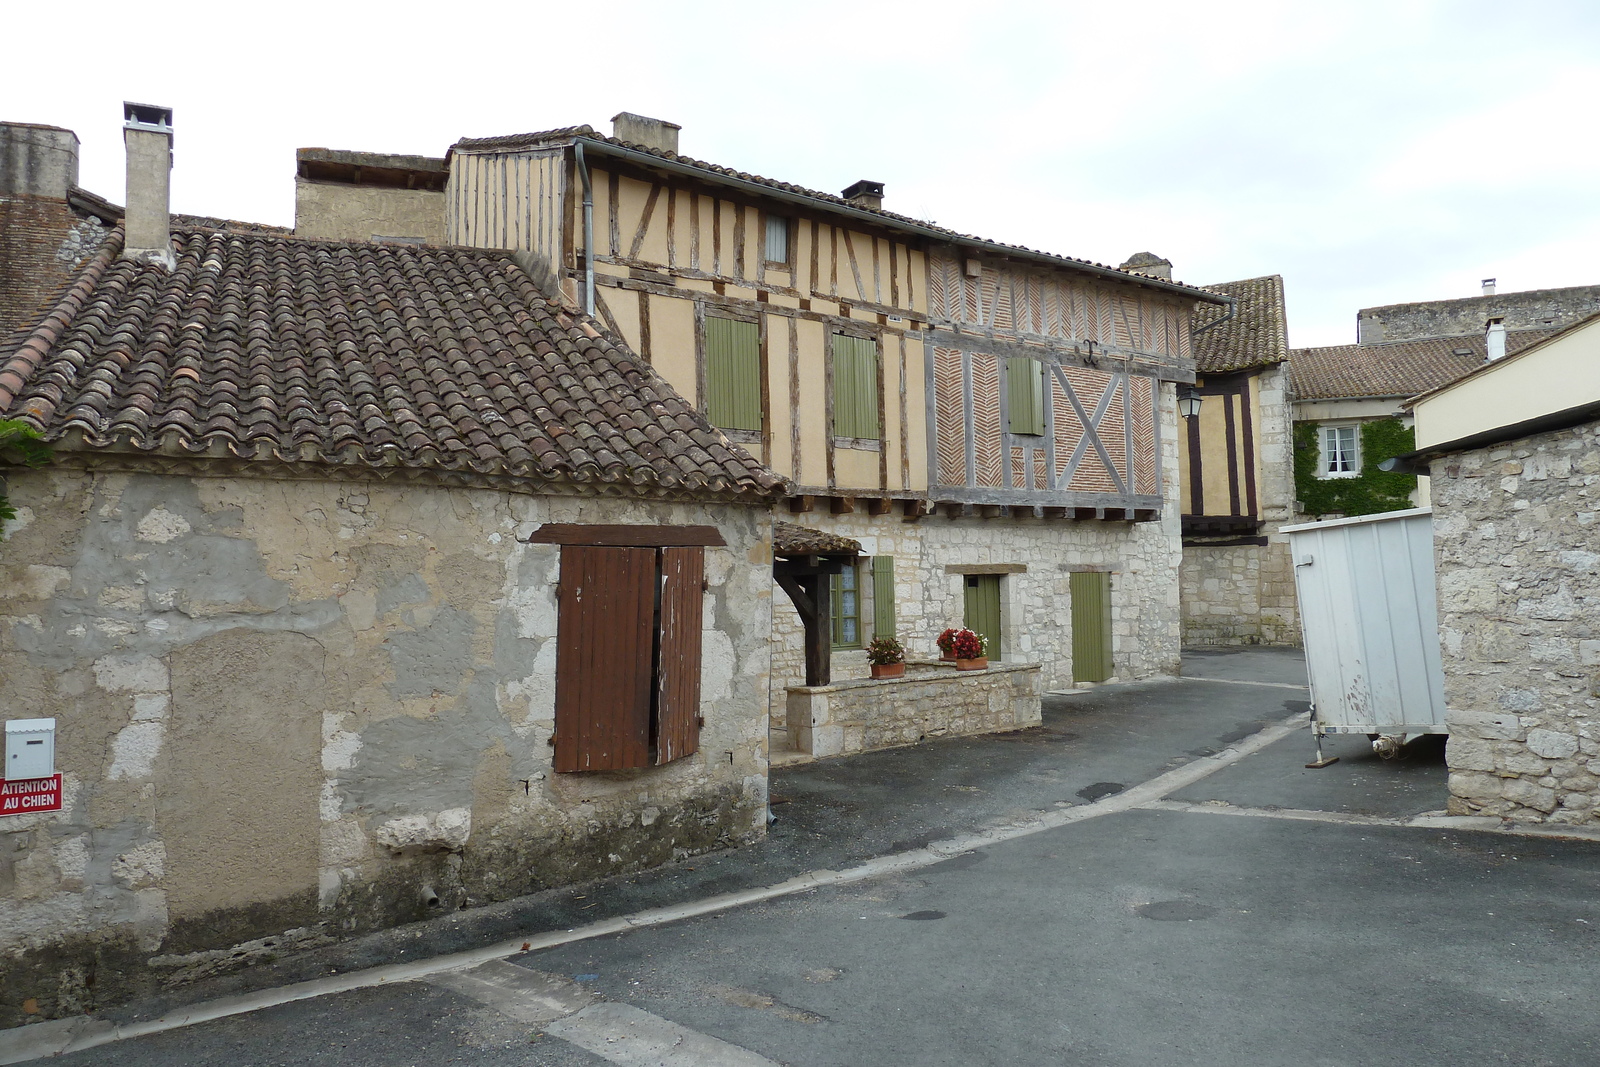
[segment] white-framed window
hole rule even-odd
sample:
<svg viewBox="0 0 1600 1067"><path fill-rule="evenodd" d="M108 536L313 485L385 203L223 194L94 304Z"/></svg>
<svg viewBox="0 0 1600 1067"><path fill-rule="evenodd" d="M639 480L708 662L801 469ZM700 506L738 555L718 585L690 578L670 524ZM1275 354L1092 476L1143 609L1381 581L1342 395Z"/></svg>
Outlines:
<svg viewBox="0 0 1600 1067"><path fill-rule="evenodd" d="M1319 478L1357 477L1361 472L1360 439L1360 427L1356 424L1334 424L1320 426L1320 457Z"/></svg>
<svg viewBox="0 0 1600 1067"><path fill-rule="evenodd" d="M788 268L790 261L790 219L769 214L766 218L765 243L765 258L769 266Z"/></svg>

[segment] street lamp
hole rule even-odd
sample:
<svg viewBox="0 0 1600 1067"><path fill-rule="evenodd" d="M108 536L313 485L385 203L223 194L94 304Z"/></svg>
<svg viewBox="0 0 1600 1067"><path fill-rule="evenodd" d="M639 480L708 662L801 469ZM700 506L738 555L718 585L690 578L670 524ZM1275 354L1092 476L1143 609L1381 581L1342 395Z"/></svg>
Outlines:
<svg viewBox="0 0 1600 1067"><path fill-rule="evenodd" d="M1191 385L1187 385L1182 388L1177 397L1177 407L1180 415L1186 419L1195 417L1200 409L1202 398L1198 391Z"/></svg>

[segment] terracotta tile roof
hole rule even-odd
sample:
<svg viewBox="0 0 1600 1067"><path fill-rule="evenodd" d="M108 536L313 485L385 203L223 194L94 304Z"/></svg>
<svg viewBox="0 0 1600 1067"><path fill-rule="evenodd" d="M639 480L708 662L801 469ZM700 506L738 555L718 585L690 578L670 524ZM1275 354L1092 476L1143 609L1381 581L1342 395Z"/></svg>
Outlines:
<svg viewBox="0 0 1600 1067"><path fill-rule="evenodd" d="M1349 345L1291 350L1289 362L1293 394L1295 400L1322 400L1376 397L1409 397L1433 389L1475 369L1487 360L1485 339L1481 334L1363 345ZM1550 335L1554 329L1508 331L1506 348L1509 355Z"/></svg>
<svg viewBox="0 0 1600 1067"><path fill-rule="evenodd" d="M1193 348L1197 371L1202 374L1218 374L1274 364L1289 358L1282 276L1272 275L1204 286L1207 290L1236 298L1237 304L1233 318L1193 337ZM1199 304L1191 314L1191 328L1198 329L1225 318L1226 308Z"/></svg>
<svg viewBox="0 0 1600 1067"><path fill-rule="evenodd" d="M737 181L751 183L879 217L888 225L910 226L947 236L951 240L978 245L999 255L1022 253L1029 257L1042 258L1067 266L1128 277L1136 282L1153 282L1164 288L1175 286L1201 293L1202 289L1180 282L1170 282L1137 272L1086 260L1054 254L1018 245L1010 245L948 229L923 220L853 203L840 196L761 176L601 134L587 124L522 134L460 139L450 148L447 158L457 152L515 151L567 141L577 137L655 156L664 160Z"/></svg>
<svg viewBox="0 0 1600 1067"><path fill-rule="evenodd" d="M119 225L43 319L0 346L0 415L22 418L72 449L240 459L311 467L380 468L483 477L514 485L632 486L687 495L771 497L784 480L733 445L645 364L578 314L549 301L504 253L454 248L317 242L274 234L207 229L174 229L174 271L118 258L123 236Z"/></svg>
<svg viewBox="0 0 1600 1067"><path fill-rule="evenodd" d="M782 556L815 555L857 555L861 549L860 541L777 520L774 524L774 554Z"/></svg>

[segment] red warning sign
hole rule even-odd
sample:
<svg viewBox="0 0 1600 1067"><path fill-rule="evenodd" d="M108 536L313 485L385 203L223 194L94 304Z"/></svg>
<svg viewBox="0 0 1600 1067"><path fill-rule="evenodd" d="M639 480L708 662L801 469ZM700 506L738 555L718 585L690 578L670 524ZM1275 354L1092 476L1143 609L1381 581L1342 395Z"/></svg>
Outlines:
<svg viewBox="0 0 1600 1067"><path fill-rule="evenodd" d="M0 780L0 817L63 810L62 775L58 773L49 777L33 779Z"/></svg>

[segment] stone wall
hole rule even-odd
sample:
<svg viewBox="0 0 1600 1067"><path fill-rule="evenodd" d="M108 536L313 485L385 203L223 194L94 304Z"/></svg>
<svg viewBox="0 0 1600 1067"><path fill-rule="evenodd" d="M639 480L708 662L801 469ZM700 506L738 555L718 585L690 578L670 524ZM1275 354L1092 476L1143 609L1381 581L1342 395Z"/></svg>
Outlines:
<svg viewBox="0 0 1600 1067"><path fill-rule="evenodd" d="M1432 467L1433 516L1449 744L1451 812L1594 826L1600 819L1600 512L1600 424L1590 424L1435 460Z"/></svg>
<svg viewBox="0 0 1600 1067"><path fill-rule="evenodd" d="M55 717L66 810L0 820L0 1027L23 1021L17 1006L34 997L45 1016L75 1013L329 939L559 885L637 869L759 837L765 829L771 518L764 509L517 495L493 490L87 472L56 467L9 475L10 497L20 512L0 550L0 676L5 679L6 717ZM520 544L514 539L542 522L715 524L729 545L706 550L701 752L661 767L620 773L552 774L558 546Z"/></svg>
<svg viewBox="0 0 1600 1067"><path fill-rule="evenodd" d="M1139 523L1011 517L950 517L939 513L908 521L898 514L781 514L782 519L861 541L863 556L895 556L898 635L912 656L939 656L933 639L946 627L961 626L964 608L962 567L1008 565L1021 567L1001 578L1005 662L1040 663L1044 690L1072 687L1070 592L1071 570L1111 571L1113 663L1118 680L1176 674L1180 657L1177 577L1180 555L1175 389L1171 382L1162 384L1161 430L1162 514L1158 521ZM803 633L799 617L787 595L774 585L772 714L775 722L785 721L786 687L804 683ZM864 651L840 651L833 655L834 681L868 676ZM864 636L870 638L870 603L863 599Z"/></svg>
<svg viewBox="0 0 1600 1067"><path fill-rule="evenodd" d="M1184 543L1181 571L1182 639L1184 646L1300 645L1302 641L1292 563L1287 538L1280 528L1296 522L1293 462L1292 409L1288 394L1288 364L1279 364L1261 371L1258 383L1259 444L1258 489L1264 524L1259 534L1267 538L1266 546L1208 544L1197 538Z"/></svg>
<svg viewBox="0 0 1600 1067"><path fill-rule="evenodd" d="M443 192L316 181L298 178L296 182L295 235L308 238L337 241L372 241L375 237L418 238L428 244L443 244L445 240L445 201Z"/></svg>
<svg viewBox="0 0 1600 1067"><path fill-rule="evenodd" d="M1358 313L1358 343L1366 344L1413 339L1482 334L1490 317L1503 317L1507 330L1560 328L1600 311L1600 285L1593 285L1411 303L1361 309Z"/></svg>
<svg viewBox="0 0 1600 1067"><path fill-rule="evenodd" d="M930 738L1000 732L1038 725L1041 721L1040 669L1034 664L996 665L981 671L957 671L952 663L908 663L906 677L895 679L846 681L823 687L790 687L787 691L787 729L798 750L820 757L842 755L921 742Z"/></svg>

